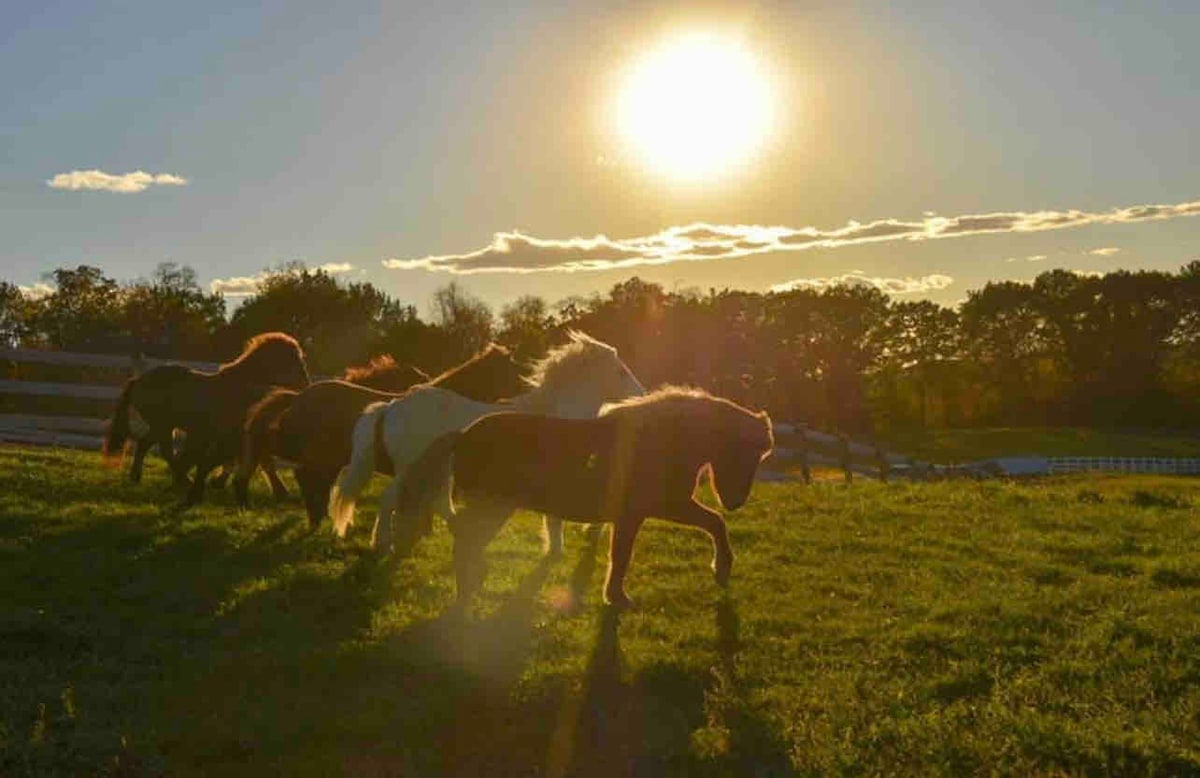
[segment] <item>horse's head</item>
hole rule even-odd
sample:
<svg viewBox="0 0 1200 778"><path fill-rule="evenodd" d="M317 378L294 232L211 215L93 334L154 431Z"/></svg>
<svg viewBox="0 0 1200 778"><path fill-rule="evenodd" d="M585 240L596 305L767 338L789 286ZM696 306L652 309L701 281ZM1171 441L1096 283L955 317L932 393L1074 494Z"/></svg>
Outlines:
<svg viewBox="0 0 1200 778"><path fill-rule="evenodd" d="M615 348L578 331L569 331L569 344L554 350L535 366L534 377L529 380L543 392L556 408L557 416L595 417L602 405L631 397L644 395L646 390L618 355Z"/></svg>
<svg viewBox="0 0 1200 778"><path fill-rule="evenodd" d="M713 485L722 506L729 510L735 510L743 506L749 496L758 466L770 453L773 447L773 434L770 420L765 412L754 414L739 408L738 419L729 429L722 429L717 444L718 450L711 464Z"/></svg>
<svg viewBox="0 0 1200 778"><path fill-rule="evenodd" d="M279 332L271 332L258 335L248 341L242 354L233 362L222 367L222 371L237 370L243 372L254 383L276 385L294 389L303 389L311 382L301 347L296 340L287 334Z"/></svg>
<svg viewBox="0 0 1200 778"><path fill-rule="evenodd" d="M507 398L515 396L526 390L528 386L524 377L524 368L514 360L508 349L496 343L489 343L487 347L478 355L477 359L486 383L496 398Z"/></svg>

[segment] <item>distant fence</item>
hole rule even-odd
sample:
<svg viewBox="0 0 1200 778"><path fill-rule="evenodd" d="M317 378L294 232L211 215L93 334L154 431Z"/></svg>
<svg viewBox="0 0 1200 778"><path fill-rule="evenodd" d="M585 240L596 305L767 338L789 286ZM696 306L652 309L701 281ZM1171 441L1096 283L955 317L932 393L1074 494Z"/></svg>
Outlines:
<svg viewBox="0 0 1200 778"><path fill-rule="evenodd" d="M1185 475L1200 475L1200 458L1132 457L1060 457L1048 459L1048 472L1052 474L1083 472L1110 472Z"/></svg>
<svg viewBox="0 0 1200 778"><path fill-rule="evenodd" d="M2 413L0 417L0 441L39 445L52 445L72 448L97 449L101 448L107 419L86 416L48 415L25 413ZM72 367L111 369L131 377L157 365L177 364L197 370L214 371L220 367L218 363L162 359L104 354L87 354L29 349L0 349L0 363L39 364ZM55 397L80 400L117 400L121 386L105 384L48 382L0 379L0 395Z"/></svg>

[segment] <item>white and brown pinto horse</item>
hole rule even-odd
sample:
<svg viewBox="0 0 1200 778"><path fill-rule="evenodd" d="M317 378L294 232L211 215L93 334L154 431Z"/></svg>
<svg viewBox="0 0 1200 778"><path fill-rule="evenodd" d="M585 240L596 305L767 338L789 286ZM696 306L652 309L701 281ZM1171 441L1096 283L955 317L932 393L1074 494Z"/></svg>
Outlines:
<svg viewBox="0 0 1200 778"><path fill-rule="evenodd" d="M442 509L453 533L458 605L465 607L484 580L484 548L517 507L540 511L575 521L613 524L605 600L616 606L630 605L623 586L636 535L646 518L655 517L700 529L709 535L714 547L713 569L719 584L727 583L734 559L723 516L695 500L694 491L704 472L710 473L713 489L724 508L734 510L747 501L758 466L773 449L772 424L765 412L753 413L732 402L696 390L667 387L652 394L605 407L598 419L562 419L519 413L497 413L480 418L464 430L441 437L411 469L401 501L400 517L415 537L426 530L431 510ZM456 505L455 497L463 498L465 505Z"/></svg>
<svg viewBox="0 0 1200 778"><path fill-rule="evenodd" d="M342 469L330 497L329 510L336 534L343 535L353 522L355 504L376 468L379 451L391 459L393 479L382 494L372 541L377 550L390 551L394 541L393 519L411 464L421 457L429 445L447 433L456 432L481 417L499 410L578 419L595 417L604 404L644 394L644 388L617 355L616 349L583 333L571 331L568 344L553 350L535 366L528 391L504 403L477 402L436 386L419 385L395 400L368 405L354 427L351 463ZM562 521L548 516L545 523L549 553L562 552Z"/></svg>

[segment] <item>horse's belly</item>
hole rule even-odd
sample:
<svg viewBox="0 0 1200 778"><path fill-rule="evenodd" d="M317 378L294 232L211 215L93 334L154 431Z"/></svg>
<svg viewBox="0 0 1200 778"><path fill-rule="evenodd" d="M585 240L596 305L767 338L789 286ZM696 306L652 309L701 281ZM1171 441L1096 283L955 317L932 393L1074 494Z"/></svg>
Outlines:
<svg viewBox="0 0 1200 778"><path fill-rule="evenodd" d="M472 493L506 501L525 509L542 512L565 518L586 521L595 521L603 518L607 481L597 467L588 467L586 462L567 466L543 467L497 464L467 473L456 472L456 486L468 495Z"/></svg>

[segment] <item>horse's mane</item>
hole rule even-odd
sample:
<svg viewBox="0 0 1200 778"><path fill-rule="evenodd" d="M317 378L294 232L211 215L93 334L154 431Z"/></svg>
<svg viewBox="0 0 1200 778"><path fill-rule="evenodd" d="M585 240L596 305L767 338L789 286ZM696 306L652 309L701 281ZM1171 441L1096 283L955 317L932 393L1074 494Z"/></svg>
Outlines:
<svg viewBox="0 0 1200 778"><path fill-rule="evenodd" d="M397 371L405 369L389 354L383 354L372 357L367 364L347 367L343 373L342 380L352 383L362 383L390 371ZM414 366L407 366L411 369L427 379L429 378L424 372Z"/></svg>
<svg viewBox="0 0 1200 778"><path fill-rule="evenodd" d="M304 353L297 340L288 334L281 332L266 332L251 337L246 343L241 353L233 360L221 365L218 372L223 372L237 367L264 348L288 348L294 351L303 360Z"/></svg>
<svg viewBox="0 0 1200 778"><path fill-rule="evenodd" d="M429 379L428 383L440 384L445 382L451 377L483 361L500 357L508 358L510 353L506 347L494 342L489 342L484 348L464 362L448 369L436 376Z"/></svg>
<svg viewBox="0 0 1200 778"><path fill-rule="evenodd" d="M608 356L617 354L615 348L581 331L569 329L568 334L569 342L549 351L545 357L533 363L531 375L524 380L532 387L551 387L576 373L580 365L586 364L600 355Z"/></svg>

